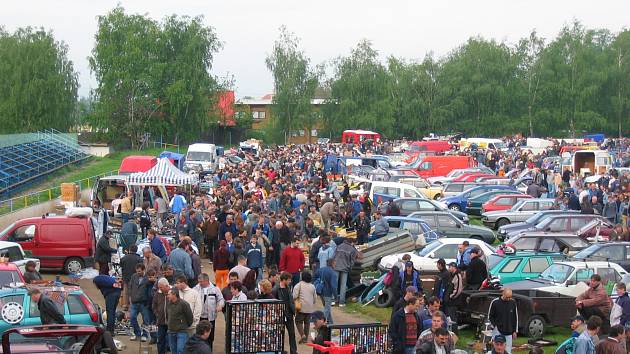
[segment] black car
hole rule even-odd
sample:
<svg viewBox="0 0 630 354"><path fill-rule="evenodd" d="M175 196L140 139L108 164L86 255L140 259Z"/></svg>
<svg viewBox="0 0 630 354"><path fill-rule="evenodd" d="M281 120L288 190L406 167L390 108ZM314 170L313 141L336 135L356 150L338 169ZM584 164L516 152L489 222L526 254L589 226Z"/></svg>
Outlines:
<svg viewBox="0 0 630 354"><path fill-rule="evenodd" d="M574 255L575 260L596 261L608 261L619 264L622 267L627 271L630 271L630 242L607 242L603 243L597 243L590 246Z"/></svg>
<svg viewBox="0 0 630 354"><path fill-rule="evenodd" d="M579 211L551 210L543 210L533 215L523 222L516 223L504 225L499 227L497 234L498 239L502 241L506 239L508 234L513 234L530 229L534 228L538 223L551 216L561 214L579 214Z"/></svg>
<svg viewBox="0 0 630 354"><path fill-rule="evenodd" d="M382 203L379 207L379 211L384 215L391 216L408 216L413 213L420 211L444 211L449 212L464 223L468 225L469 219L468 214L460 212L447 209L447 208L444 204L437 201L426 198L399 198L392 201ZM400 211L395 213L394 210Z"/></svg>
<svg viewBox="0 0 630 354"><path fill-rule="evenodd" d="M567 214L554 215L547 217L534 226L521 230L509 233L506 238L508 239L524 232L573 232L577 231L588 224L592 221L598 219L604 222L608 222L608 220L600 215L590 214L568 213L564 212Z"/></svg>

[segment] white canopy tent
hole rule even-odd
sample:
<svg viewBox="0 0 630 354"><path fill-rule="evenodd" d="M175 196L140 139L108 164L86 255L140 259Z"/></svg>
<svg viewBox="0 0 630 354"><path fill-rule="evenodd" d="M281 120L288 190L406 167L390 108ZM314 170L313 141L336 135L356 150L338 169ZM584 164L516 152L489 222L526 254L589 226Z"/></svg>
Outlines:
<svg viewBox="0 0 630 354"><path fill-rule="evenodd" d="M198 176L195 174L188 174L183 172L173 165L168 158L159 158L157 164L149 170L145 172L134 173L127 176L127 185L165 186L173 186L192 185L198 183Z"/></svg>

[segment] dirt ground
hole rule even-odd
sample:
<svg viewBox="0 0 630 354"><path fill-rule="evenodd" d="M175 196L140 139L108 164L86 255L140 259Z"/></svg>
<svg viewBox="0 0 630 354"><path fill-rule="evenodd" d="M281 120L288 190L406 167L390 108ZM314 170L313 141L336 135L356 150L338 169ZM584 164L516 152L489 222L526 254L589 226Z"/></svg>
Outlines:
<svg viewBox="0 0 630 354"><path fill-rule="evenodd" d="M147 347L147 343L133 342L129 340L128 336L119 336L114 337L126 344L126 349L121 353L136 353L140 354L149 353L157 354L157 347L154 345L149 345L149 351L142 352ZM345 324L373 322L375 321L370 319L348 314L341 310L337 307L333 307L333 317L336 324ZM213 353L225 353L225 322L222 315L216 321L216 332ZM96 288L91 280L79 280L80 285L90 298L100 306L104 311L105 305L103 297L99 290ZM207 260L202 260L202 272L208 273L213 280L215 275L212 271L212 267ZM301 354L311 354L313 349L305 345L298 345L298 352ZM43 275L47 279L54 280L55 274L48 273ZM285 330L285 349L288 353L288 335ZM321 309L321 303L318 302L318 308Z"/></svg>

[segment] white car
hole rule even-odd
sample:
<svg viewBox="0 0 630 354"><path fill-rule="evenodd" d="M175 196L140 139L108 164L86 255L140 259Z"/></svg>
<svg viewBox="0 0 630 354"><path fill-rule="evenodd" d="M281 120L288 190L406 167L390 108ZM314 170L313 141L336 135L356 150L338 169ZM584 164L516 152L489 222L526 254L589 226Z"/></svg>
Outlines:
<svg viewBox="0 0 630 354"><path fill-rule="evenodd" d="M25 269L26 264L29 260L35 262L36 266L36 270L40 270L40 260L35 258L27 258L20 244L15 242L0 241L0 257L8 258L8 261L15 264L20 270L24 274L26 270Z"/></svg>
<svg viewBox="0 0 630 354"><path fill-rule="evenodd" d="M410 254L415 269L423 273L437 273L437 267L436 263L441 257L448 263L456 261L458 251L458 247L462 242L467 240L471 246L475 246L479 248L483 251L484 256L495 253L495 248L483 241L475 239L455 238L441 238L430 243L420 250L412 252L395 254L383 257L378 266L379 270L383 272L388 271L397 263L402 262L402 257L406 254Z"/></svg>
<svg viewBox="0 0 630 354"><path fill-rule="evenodd" d="M622 280L627 273L619 264L603 261L564 261L562 262L556 262L552 264L536 278L509 283L505 286L515 289L534 289L576 297L588 289L587 283L590 279L591 275L598 274L602 277L602 285L606 286L610 283L614 284Z"/></svg>

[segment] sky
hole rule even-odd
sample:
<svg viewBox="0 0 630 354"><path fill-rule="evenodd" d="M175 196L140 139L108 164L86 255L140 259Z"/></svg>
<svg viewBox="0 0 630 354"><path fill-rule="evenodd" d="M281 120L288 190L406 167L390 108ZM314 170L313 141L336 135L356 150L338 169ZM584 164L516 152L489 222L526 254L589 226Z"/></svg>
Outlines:
<svg viewBox="0 0 630 354"><path fill-rule="evenodd" d="M115 1L103 0L3 0L0 15L0 25L11 31L24 26L44 27L69 46L69 57L79 75L79 96L87 96L98 84L89 69L87 58L93 48L98 16L105 14L119 4L129 13L141 13L157 19L173 14L194 16L203 15L206 24L213 27L224 47L215 57L211 73L219 78L234 77L237 97L249 96L258 97L273 92L273 80L264 62L278 36L280 26L284 25L301 39L301 46L314 65L345 55L362 39L371 40L383 59L391 55L412 60L420 60L429 52L442 57L474 35L514 43L535 29L542 37L553 38L563 26L577 19L589 28L606 28L614 32L630 26L630 1L593 0L461 0L414 1L382 0L319 0L315 1L287 0L252 1L248 0L178 0L174 1L150 0Z"/></svg>

